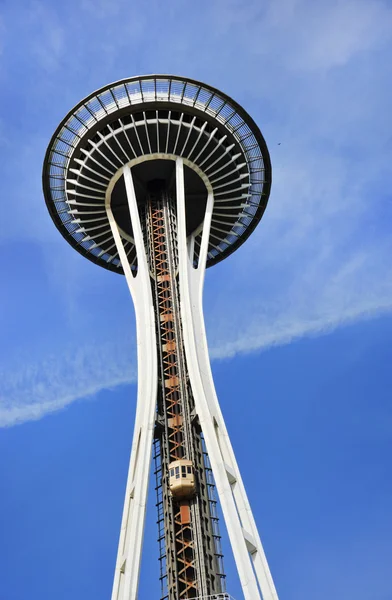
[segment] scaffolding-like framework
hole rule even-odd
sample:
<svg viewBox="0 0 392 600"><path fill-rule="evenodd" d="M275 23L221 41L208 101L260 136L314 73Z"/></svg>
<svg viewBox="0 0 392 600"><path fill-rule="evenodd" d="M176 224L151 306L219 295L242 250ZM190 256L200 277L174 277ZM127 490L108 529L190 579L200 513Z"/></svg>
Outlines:
<svg viewBox="0 0 392 600"><path fill-rule="evenodd" d="M131 455L112 596L112 600L136 600L152 449L155 463L161 591L161 600L230 598L226 592L216 506L218 497L236 562L245 600L279 600L276 592L214 388L209 361L202 306L202 294L205 269L229 255L246 240L264 213L270 190L271 169L267 147L257 125L237 103L214 88L192 80L168 76L147 76L125 80L105 87L79 103L60 124L49 145L44 166L44 192L49 211L62 234L81 254L107 269L124 274L134 302L138 345L138 398ZM196 485L191 495L177 497L169 484L169 464L186 459L192 466Z"/></svg>
<svg viewBox="0 0 392 600"><path fill-rule="evenodd" d="M158 361L161 384L158 391L156 438L154 457L156 462L156 487L158 495L158 520L164 525L159 530L161 573L161 599L172 598L190 598L198 596L200 589L218 593L222 591L221 578L223 574L218 543L220 535L216 517L212 517L210 510L214 505L212 486L213 482L208 470L208 483L199 425L196 418L191 418L194 407L191 389L189 385L182 336L177 276L178 262L176 243L176 226L175 205L164 189L159 189L148 195L145 212L146 220L146 245L149 249L149 265L152 276L152 284L156 316L158 347ZM175 501L169 491L167 480L170 462L185 458L193 460L198 478L198 492L194 498ZM175 557L168 561L167 556Z"/></svg>

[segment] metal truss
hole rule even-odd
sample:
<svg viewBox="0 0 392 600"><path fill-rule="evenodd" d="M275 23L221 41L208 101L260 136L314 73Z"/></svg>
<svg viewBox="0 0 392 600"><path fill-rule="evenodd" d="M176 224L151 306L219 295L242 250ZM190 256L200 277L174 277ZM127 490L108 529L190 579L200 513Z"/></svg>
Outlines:
<svg viewBox="0 0 392 600"><path fill-rule="evenodd" d="M150 234L149 245L152 251L150 255L150 268L153 274L153 286L156 298L156 311L161 369L161 393L163 401L162 427L165 435L160 435L164 467L162 471L164 490L166 501L166 521L164 518L166 533L166 556L172 552L176 560L170 562L168 588L169 598L176 597L180 599L196 597L198 590L197 563L195 549L195 542L191 520L189 501L174 502L167 488L167 475L169 462L184 458L189 458L191 451L189 440L185 427L187 420L185 415L186 385L180 365L179 348L178 313L175 300L175 279L176 263L174 254L175 250L170 229L170 206L167 198L163 198L150 196L147 202L147 230ZM163 452L167 446L167 453Z"/></svg>
<svg viewBox="0 0 392 600"><path fill-rule="evenodd" d="M158 415L156 433L160 443L160 452L157 485L161 499L158 504L159 539L162 547L160 552L162 581L162 598L178 599L195 597L203 590L207 592L222 590L220 580L223 576L218 542L220 538L216 511L212 517L214 499L211 494L213 479L208 474L206 463L208 459L202 449L201 435L195 418L191 416L194 405L192 394L189 388L187 370L183 347L178 288L178 267L175 208L173 201L165 192L149 195L146 207L146 245L149 249L149 264L152 275L152 287L155 298L159 365ZM175 501L168 489L168 470L170 462L183 458L191 459L195 465L199 483L196 498ZM206 545L212 541L212 548Z"/></svg>

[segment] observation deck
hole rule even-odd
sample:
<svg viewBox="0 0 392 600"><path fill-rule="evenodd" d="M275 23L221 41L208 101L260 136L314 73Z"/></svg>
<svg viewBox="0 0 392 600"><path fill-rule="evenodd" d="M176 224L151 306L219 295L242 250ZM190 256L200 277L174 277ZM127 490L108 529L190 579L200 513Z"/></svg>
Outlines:
<svg viewBox="0 0 392 600"><path fill-rule="evenodd" d="M213 190L214 204L207 256L207 267L219 262L234 251L247 239L262 217L269 197L271 182L271 164L266 144L260 131L250 116L234 100L212 87L187 78L163 75L150 75L121 80L98 90L76 105L61 122L50 142L44 162L43 185L46 204L57 227L68 242L84 256L95 263L114 272L124 273L108 220L106 208L109 202L123 240L131 269L137 269L136 253L122 170L125 165L131 166L138 205L142 206L152 179L164 180L167 188L175 193L175 158L182 157L184 164L187 233L195 236L195 259L197 263L208 190Z"/></svg>

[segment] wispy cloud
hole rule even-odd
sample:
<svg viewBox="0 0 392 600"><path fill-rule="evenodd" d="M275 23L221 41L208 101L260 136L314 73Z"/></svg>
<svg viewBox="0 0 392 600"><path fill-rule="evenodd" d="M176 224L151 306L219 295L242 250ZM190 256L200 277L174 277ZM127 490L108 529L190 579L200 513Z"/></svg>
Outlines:
<svg viewBox="0 0 392 600"><path fill-rule="evenodd" d="M285 0L265 3L224 0L189 9L194 31L178 28L178 10L183 10L183 3L175 0L168 11L157 2L124 11L125 2L84 2L50 10L38 2L27 4L17 25L12 25L12 8L5 12L4 60L0 74L5 86L17 59L21 65L22 57L12 52L11 29L30 35L27 44L34 59L30 78L26 77L23 99L13 98L19 116L4 123L3 129L8 218L0 232L4 247L12 248L11 263L18 266L20 240L29 240L37 269L46 279L41 301L51 319L57 318L56 333L40 335L44 324L34 322L36 307L27 301L23 310L7 311L7 319L28 331L29 354L8 339L2 351L19 359L6 361L0 389L0 425L10 425L39 417L78 399L135 379L129 360L133 329L125 340L121 326L123 318L131 322L131 309L124 281L85 262L65 244L47 217L40 188L40 170L45 147L54 126L73 103L99 85L129 74L155 71L184 73L217 85L242 102L262 128L271 151L274 179L271 200L263 221L247 243L231 258L208 272L205 297L206 318L212 358L224 358L289 342L306 335L316 335L353 321L385 313L392 309L392 239L388 224L392 217L389 178L392 144L390 135L392 12L389 2L353 0L312 3L308 0ZM24 178L19 176L22 157ZM197 35L203 30L203 45Z"/></svg>
<svg viewBox="0 0 392 600"><path fill-rule="evenodd" d="M136 371L131 362L132 348L123 344L108 343L103 345L97 343L90 345L83 345L77 348L65 349L54 355L49 352L42 360L26 360L26 356L19 356L18 364L7 364L7 368L2 368L0 390L0 426L4 427L38 419L45 415L61 409L78 399L94 396L99 391L134 382L136 377Z"/></svg>
<svg viewBox="0 0 392 600"><path fill-rule="evenodd" d="M237 33L240 41L248 46L248 50L262 56L268 56L271 63L279 63L297 71L321 71L346 65L359 54L382 46L390 37L390 28L392 17L392 12L387 2L377 0L370 3L365 0L333 0L326 2L311 3L306 0L282 0L278 3L271 1L261 4L257 0L253 0L244 4L238 0L229 0L223 4L219 2L213 8L218 22L218 12L221 17L218 30L224 35L228 32Z"/></svg>

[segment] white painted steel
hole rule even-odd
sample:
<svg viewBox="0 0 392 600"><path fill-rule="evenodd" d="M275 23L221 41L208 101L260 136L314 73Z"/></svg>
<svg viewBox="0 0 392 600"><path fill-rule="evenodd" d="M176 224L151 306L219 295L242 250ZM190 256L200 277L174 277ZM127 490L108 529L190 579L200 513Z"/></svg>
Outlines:
<svg viewBox="0 0 392 600"><path fill-rule="evenodd" d="M277 594L249 503L217 398L211 371L203 314L202 297L208 246L214 200L213 193L209 191L204 222L198 266L195 269L192 262L193 254L192 250L194 239L186 239L185 189L183 169L184 161L177 157L176 166L176 177L178 234L179 280L184 344L192 390L212 469L243 591L245 600L278 600Z"/></svg>
<svg viewBox="0 0 392 600"><path fill-rule="evenodd" d="M122 239L110 206L110 198L114 183L111 182L106 193L105 205L111 229L122 264L135 309L137 334L138 378L138 389L136 415L130 461L113 588L111 600L137 600L138 588L148 488L157 397L158 376L154 309L147 261L130 167L126 166L123 170L138 262L138 270L136 276L132 273L127 257Z"/></svg>
<svg viewBox="0 0 392 600"><path fill-rule="evenodd" d="M197 268L193 266L194 241L200 229L187 239L186 230L184 164L195 168L191 161L166 154L155 154L154 159L158 158L176 160L177 223L179 267L180 305L185 350L190 380L196 407L205 441L245 600L279 600L247 497L216 394L211 371L203 316L202 297L214 201L212 186L208 178L203 174L208 194ZM142 160L136 157L114 175L107 189L105 206L113 236L135 307L137 331L138 375L138 395L134 433L114 581L111 600L136 600L137 596L153 437L157 396L158 375L154 313L148 266L130 167ZM137 254L138 268L136 276L131 270L123 242L124 235L116 224L110 205L111 192L121 174L124 178Z"/></svg>

